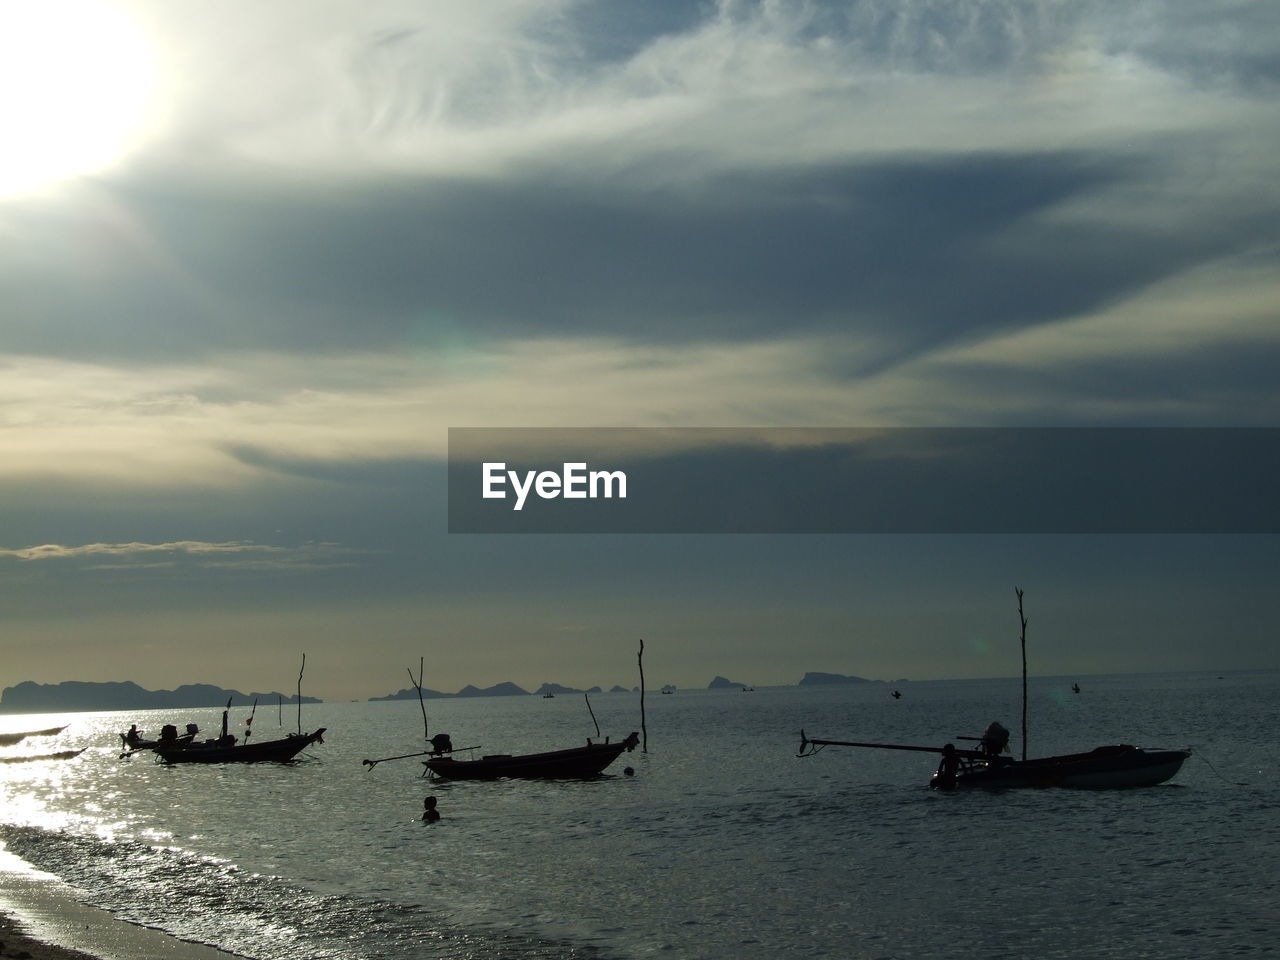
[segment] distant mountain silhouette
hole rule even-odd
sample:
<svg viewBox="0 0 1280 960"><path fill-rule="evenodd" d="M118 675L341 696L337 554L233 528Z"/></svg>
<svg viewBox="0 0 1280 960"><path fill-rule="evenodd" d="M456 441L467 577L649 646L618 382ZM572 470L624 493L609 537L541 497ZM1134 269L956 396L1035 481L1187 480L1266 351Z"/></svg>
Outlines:
<svg viewBox="0 0 1280 960"><path fill-rule="evenodd" d="M530 693L512 682L503 682L487 688L478 688L473 685L467 685L456 693L451 694L425 688L422 689L422 698L427 699L458 697L513 696L521 695L529 697ZM419 694L416 688L407 688L386 696L369 698L371 702L417 699Z"/></svg>
<svg viewBox="0 0 1280 960"><path fill-rule="evenodd" d="M132 681L114 682L67 681L57 684L38 684L32 681L25 681L0 692L0 711L9 713L184 708L195 707L224 706L229 699L242 706L255 701L297 703L299 697L276 692L247 694L206 684L183 685L173 690L148 691ZM321 703L320 699L303 696L301 703Z"/></svg>
<svg viewBox="0 0 1280 960"><path fill-rule="evenodd" d="M708 685L708 689L716 690L721 689L741 689L748 685L736 681L732 681L722 676L717 675Z"/></svg>
<svg viewBox="0 0 1280 960"><path fill-rule="evenodd" d="M370 702L405 700L409 699L416 700L419 694L416 688L407 688L388 695L368 698ZM422 687L421 693L422 699L434 699L451 697L456 695Z"/></svg>
<svg viewBox="0 0 1280 960"><path fill-rule="evenodd" d="M555 683L543 683L534 693L544 695L571 694L584 693L589 694L603 692L599 686L594 686L585 690L577 688L568 687Z"/></svg>
<svg viewBox="0 0 1280 960"><path fill-rule="evenodd" d="M799 682L799 686L853 684L875 682L859 676L850 676L832 673L814 672L807 672Z"/></svg>
<svg viewBox="0 0 1280 960"><path fill-rule="evenodd" d="M467 685L457 692L452 694L426 688L422 688L422 698L427 699L462 697L518 696L531 696L530 692L512 682L503 682L487 688L479 688L473 685ZM542 684L534 693L538 695L576 694L580 693L595 694L604 692L598 685L584 690L549 682ZM369 698L370 702L377 702L403 700L416 700L419 692L414 688L406 688L389 695ZM626 692L625 688L615 686L610 692Z"/></svg>

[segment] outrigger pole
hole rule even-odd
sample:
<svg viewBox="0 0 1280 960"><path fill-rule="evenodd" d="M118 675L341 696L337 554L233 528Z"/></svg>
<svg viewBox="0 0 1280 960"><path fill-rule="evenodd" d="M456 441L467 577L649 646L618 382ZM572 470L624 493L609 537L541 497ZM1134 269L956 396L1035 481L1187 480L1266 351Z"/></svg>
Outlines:
<svg viewBox="0 0 1280 960"><path fill-rule="evenodd" d="M366 759L362 760L362 765L366 765L370 769L382 762L394 760L424 756L439 756L439 751L432 750L376 759ZM456 753L465 750L474 750L480 748L475 746L460 748L455 748Z"/></svg>
<svg viewBox="0 0 1280 960"><path fill-rule="evenodd" d="M820 748L833 745L842 746L936 753L941 754L945 750L941 747L877 743L810 739L802 729L800 752L796 756L803 757L809 756L818 751L810 748ZM976 751L956 749L955 754L961 757L969 757L975 759L990 759L987 754Z"/></svg>

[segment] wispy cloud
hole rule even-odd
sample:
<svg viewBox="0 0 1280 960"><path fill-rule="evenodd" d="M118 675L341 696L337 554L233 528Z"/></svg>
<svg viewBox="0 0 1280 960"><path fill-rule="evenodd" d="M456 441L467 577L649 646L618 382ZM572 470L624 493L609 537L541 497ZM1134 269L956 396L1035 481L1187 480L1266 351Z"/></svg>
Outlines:
<svg viewBox="0 0 1280 960"><path fill-rule="evenodd" d="M0 558L9 557L28 562L79 560L99 561L98 568L152 566L171 564L181 559L207 565L233 565L242 569L246 566L280 568L330 566L346 562L346 556L352 552L332 543L314 543L291 547L242 541L208 542L187 540L162 543L93 543L76 545L44 544L21 548L0 548Z"/></svg>

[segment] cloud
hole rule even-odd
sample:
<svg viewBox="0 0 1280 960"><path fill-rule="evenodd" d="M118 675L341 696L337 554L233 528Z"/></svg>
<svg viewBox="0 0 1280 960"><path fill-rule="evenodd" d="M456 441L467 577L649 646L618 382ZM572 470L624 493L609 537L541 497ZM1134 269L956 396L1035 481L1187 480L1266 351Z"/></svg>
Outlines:
<svg viewBox="0 0 1280 960"><path fill-rule="evenodd" d="M1188 345L1236 353L1234 334L1189 314L1176 332L1155 312L1127 308L1175 286L1212 312L1193 284L1220 269L1273 268L1277 239L1275 100L1258 94L1266 71L1218 69L1238 49L1259 60L1276 42L1257 28L1275 17L1251 5L1170 5L1168 20L1109 4L993 3L634 5L514 2L498 4L273 5L239 12L234 23L207 7L178 14L163 4L133 4L178 72L164 84L173 101L136 163L62 198L5 209L0 294L10 307L0 352L85 363L89 386L127 371L146 387L115 384L99 410L23 380L23 395L50 401L45 440L25 434L28 462L50 463L57 448L98 463L105 479L183 464L207 476L234 477L232 449L279 443L282 456L417 456L436 440L406 441L408 411L422 413L418 434L463 417L486 423L527 407L539 421L580 422L588 383L606 387L589 405L622 417L785 421L817 411L893 423L950 409L938 399L969 370L1013 366L1012 344L1072 352L1086 379L1088 350L1147 341L1184 370ZM582 362L595 354L638 393L624 404ZM703 396L681 351L708 363L725 396ZM1001 396L974 409L997 419L1012 399ZM1194 374L1208 385L1222 377L1217 363ZM646 391L681 384L669 402ZM1257 280L1259 300L1276 292Z"/></svg>
<svg viewBox="0 0 1280 960"><path fill-rule="evenodd" d="M9 557L28 562L94 559L97 569L149 567L171 565L179 561L194 561L206 566L234 566L238 569L254 568L295 569L330 566L344 562L343 555L352 551L330 543L311 543L296 548L242 541L215 542L176 541L165 543L93 543L77 545L45 544L23 548L0 548L0 558Z"/></svg>
<svg viewBox="0 0 1280 960"><path fill-rule="evenodd" d="M1060 424L1256 425L1275 421L1268 369L1275 356L1275 282L1270 257L1226 257L1093 307L1089 304L1032 327L976 329L907 347L903 336L890 329L804 332L742 340L727 335L668 343L622 336L485 337L429 326L403 350L229 352L181 364L65 361L35 356L0 356L0 403L6 412L0 433L7 454L0 466L0 479L89 479L103 486L233 488L264 481L284 462L347 463L443 458L447 428L458 426L858 426Z"/></svg>
<svg viewBox="0 0 1280 960"><path fill-rule="evenodd" d="M777 4L739 0L695 5L549 2L328 4L322 9L288 3L238 10L234 20L210 7L178 12L163 2L133 5L172 64L165 86L173 101L153 149L193 163L247 158L305 168L351 171L353 167L512 174L539 160L575 170L639 168L647 161L676 158L695 172L833 160L833 155L973 147L998 150L1116 130L1119 117L1129 133L1195 125L1208 111L1186 109L1189 94L1248 95L1276 58L1275 13L1265 4L1179 2L1151 8L1053 0L996 0ZM1184 102L1178 115L1166 109L1173 98Z"/></svg>

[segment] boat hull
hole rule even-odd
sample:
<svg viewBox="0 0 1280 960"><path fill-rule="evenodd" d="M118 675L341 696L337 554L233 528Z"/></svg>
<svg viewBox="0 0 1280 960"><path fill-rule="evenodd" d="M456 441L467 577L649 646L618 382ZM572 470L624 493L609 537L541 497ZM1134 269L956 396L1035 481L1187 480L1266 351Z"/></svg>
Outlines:
<svg viewBox="0 0 1280 960"><path fill-rule="evenodd" d="M20 742L29 737L33 737L54 736L66 729L66 725L58 727L44 729L42 730L0 734L0 746L10 746L15 745Z"/></svg>
<svg viewBox="0 0 1280 960"><path fill-rule="evenodd" d="M445 779L462 780L495 780L505 778L528 779L580 779L598 776L625 751L632 751L638 742L637 734L633 733L618 743L594 744L563 750L524 755L492 755L473 760L460 760L445 757L428 759L424 764L434 776Z"/></svg>
<svg viewBox="0 0 1280 960"><path fill-rule="evenodd" d="M1167 781L1178 773L1183 763L1190 755L1189 751L1173 750L1150 751L1126 745L1100 747L1086 753L1019 761L1007 760L975 765L958 773L955 789L1005 789L1054 787L1072 789L1128 789L1154 786ZM931 786L941 787L936 776Z"/></svg>
<svg viewBox="0 0 1280 960"><path fill-rule="evenodd" d="M311 734L291 735L283 739L244 744L221 745L217 741L173 747L156 747L155 751L162 761L169 764L188 763L265 762L285 762L293 760L302 750L313 743L321 742L325 728L321 728Z"/></svg>
<svg viewBox="0 0 1280 960"><path fill-rule="evenodd" d="M46 754L9 757L0 757L0 763L15 763L73 759L83 753L85 748L75 749Z"/></svg>

